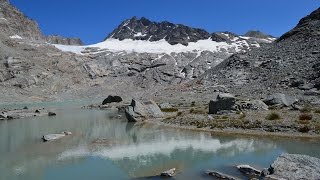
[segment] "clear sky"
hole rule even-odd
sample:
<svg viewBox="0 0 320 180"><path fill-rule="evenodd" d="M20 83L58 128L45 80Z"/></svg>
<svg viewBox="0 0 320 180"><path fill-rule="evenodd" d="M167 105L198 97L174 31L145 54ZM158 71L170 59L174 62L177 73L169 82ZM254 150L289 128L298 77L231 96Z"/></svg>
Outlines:
<svg viewBox="0 0 320 180"><path fill-rule="evenodd" d="M154 21L162 21L166 20L175 23L183 24L198 28L202 28L210 32L221 31L230 31L239 34L243 34L249 30L259 30L277 37L295 26L301 18L309 14L314 10L318 8L320 4L320 0L11 0L11 2L29 17L37 21L45 35L57 34L69 37L79 37L87 44L95 43L101 41L115 28L124 20L133 16L142 17L142 16Z"/></svg>

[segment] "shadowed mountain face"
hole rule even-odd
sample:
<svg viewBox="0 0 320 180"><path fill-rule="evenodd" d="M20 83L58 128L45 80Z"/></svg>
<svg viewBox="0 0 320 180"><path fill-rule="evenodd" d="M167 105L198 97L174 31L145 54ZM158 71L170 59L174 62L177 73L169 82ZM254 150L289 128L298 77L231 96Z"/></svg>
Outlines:
<svg viewBox="0 0 320 180"><path fill-rule="evenodd" d="M186 45L190 42L195 42L201 40L208 39L210 36L210 34L204 30L200 29L192 28L179 24L174 24L166 21L158 23L157 22L153 22L145 18L138 19L135 17L125 21L106 38L113 38L121 40L127 39L140 40L158 41L164 39L173 45L178 43Z"/></svg>
<svg viewBox="0 0 320 180"><path fill-rule="evenodd" d="M306 39L317 37L315 38L319 38L320 32L320 8L319 8L313 12L309 15L301 19L296 27L290 31L281 36L278 41L286 40L287 39L291 38L297 40L304 38L308 38Z"/></svg>
<svg viewBox="0 0 320 180"><path fill-rule="evenodd" d="M200 40L206 40L210 38L212 41L221 42L230 42L233 38L238 37L237 35L229 32L217 33L210 33L202 29L189 27L184 25L171 23L166 21L162 22L154 22L147 19L143 17L140 20L135 17L127 20L122 23L111 33L109 35L106 39L112 38L121 40L130 39L135 40L139 40L158 41L163 39L167 41L170 45L181 44L187 46L191 42L196 42ZM259 38L270 38L272 37L257 31L255 32L251 31L250 36L248 37Z"/></svg>

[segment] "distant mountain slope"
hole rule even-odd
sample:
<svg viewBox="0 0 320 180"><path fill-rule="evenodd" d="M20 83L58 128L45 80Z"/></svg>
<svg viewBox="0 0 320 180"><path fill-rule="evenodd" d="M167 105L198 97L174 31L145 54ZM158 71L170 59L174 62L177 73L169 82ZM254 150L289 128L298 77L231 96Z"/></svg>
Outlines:
<svg viewBox="0 0 320 180"><path fill-rule="evenodd" d="M41 31L36 21L32 20L26 16L16 8L10 4L8 0L1 0L0 3L0 33L3 33L11 37L16 38L25 38L30 40L43 41L47 41L51 43L63 44L70 45L82 45L82 43L80 39L76 38L66 38L59 36L44 36Z"/></svg>
<svg viewBox="0 0 320 180"><path fill-rule="evenodd" d="M121 41L127 39L138 40L151 41L151 42L163 40L167 41L170 45L181 44L187 46L191 42L196 42L200 40L205 40L210 39L217 42L230 42L238 40L243 40L238 36L232 33L227 32L221 33L209 33L202 29L189 27L181 24L176 24L165 21L163 22L154 22L147 19L143 17L140 19L134 17L123 22L111 33L110 33L106 39L118 39ZM273 37L265 35L264 37L251 37L255 38L259 38L269 40Z"/></svg>
<svg viewBox="0 0 320 180"><path fill-rule="evenodd" d="M298 96L316 101L319 93L320 81L320 9L317 9L308 16L300 20L299 24L293 29L281 36L276 42L248 52L234 55L224 61L218 66L207 71L202 78L209 84L222 84L228 86L232 92L250 97L262 97L273 92L285 92L293 95Z"/></svg>

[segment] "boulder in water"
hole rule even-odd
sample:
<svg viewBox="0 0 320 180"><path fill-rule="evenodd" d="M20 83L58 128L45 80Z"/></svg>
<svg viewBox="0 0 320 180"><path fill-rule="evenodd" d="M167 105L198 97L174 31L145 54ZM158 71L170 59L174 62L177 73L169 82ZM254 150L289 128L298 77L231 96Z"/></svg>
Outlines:
<svg viewBox="0 0 320 180"><path fill-rule="evenodd" d="M119 96L112 96L110 95L105 99L104 100L102 103L102 105L110 104L111 103L115 103L113 102L118 103L123 101L123 99Z"/></svg>

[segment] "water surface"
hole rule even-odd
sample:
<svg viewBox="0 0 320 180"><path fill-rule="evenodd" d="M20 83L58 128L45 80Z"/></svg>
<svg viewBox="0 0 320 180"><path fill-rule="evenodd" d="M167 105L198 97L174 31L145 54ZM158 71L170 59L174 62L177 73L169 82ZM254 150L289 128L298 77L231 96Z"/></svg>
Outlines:
<svg viewBox="0 0 320 180"><path fill-rule="evenodd" d="M115 111L86 110L78 108L81 103L61 104L53 103L47 107L57 112L57 117L42 117L5 121L0 121L0 179L7 180L57 180L71 179L84 180L93 179L97 180L114 179L154 179L156 175L163 171L174 167L178 169L177 179L213 179L204 175L205 170L212 169L231 174L240 178L244 178L233 166L240 164L250 164L260 167L267 167L283 152L308 154L316 157L320 157L319 153L320 143L316 141L258 138L250 138L226 136L219 136L203 132L193 132L150 125L140 125L128 123L122 118L118 118ZM40 138L47 133L58 133L65 130L72 131L73 135L54 142L43 143Z"/></svg>

